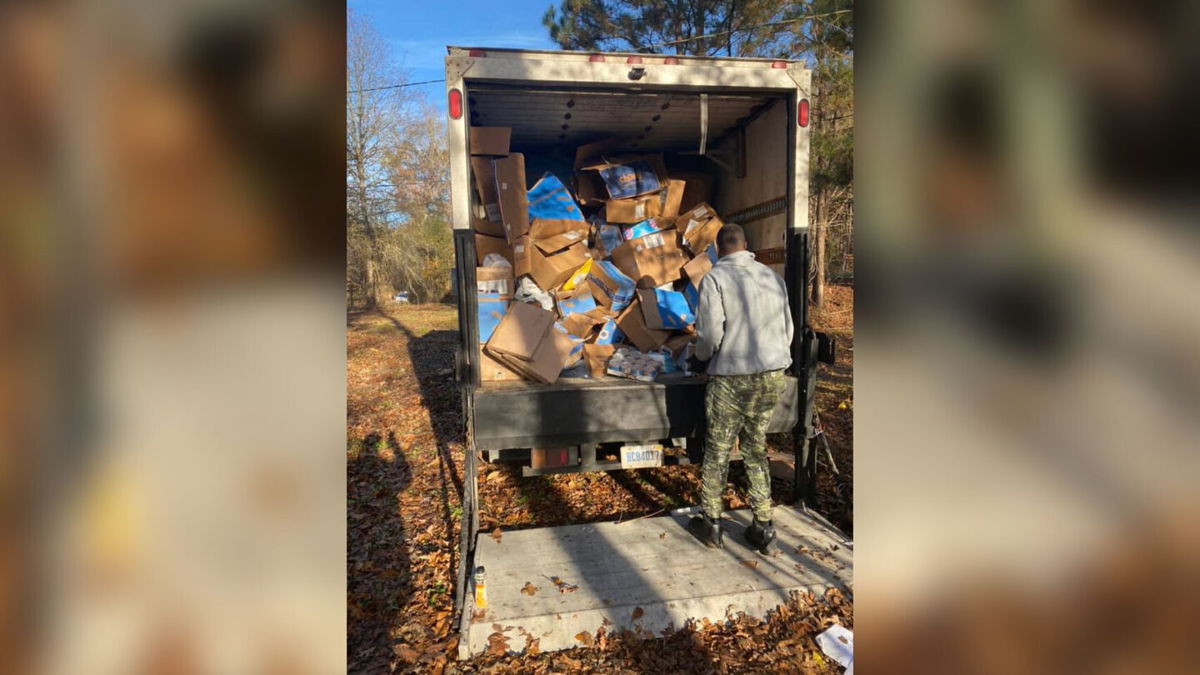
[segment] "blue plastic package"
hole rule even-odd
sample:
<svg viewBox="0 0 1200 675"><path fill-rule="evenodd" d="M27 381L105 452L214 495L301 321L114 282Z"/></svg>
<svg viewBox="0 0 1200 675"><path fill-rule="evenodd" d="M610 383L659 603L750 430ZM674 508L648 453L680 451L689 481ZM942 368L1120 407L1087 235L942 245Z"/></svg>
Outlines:
<svg viewBox="0 0 1200 675"><path fill-rule="evenodd" d="M572 298L559 301L559 309L563 317L571 314L587 312L597 307L595 300L590 293L584 293Z"/></svg>
<svg viewBox="0 0 1200 675"><path fill-rule="evenodd" d="M614 199L623 199L658 190L662 188L661 182L648 161L644 160L636 160L625 164L615 165L599 169L599 173L604 181L610 197Z"/></svg>
<svg viewBox="0 0 1200 675"><path fill-rule="evenodd" d="M512 297L496 293L478 293L478 315L479 340L482 345L489 339L502 318L506 315L509 302Z"/></svg>
<svg viewBox="0 0 1200 675"><path fill-rule="evenodd" d="M624 338L624 334L619 328L614 320L610 319L602 326L595 341L596 344L603 345L614 344L618 343Z"/></svg>
<svg viewBox="0 0 1200 675"><path fill-rule="evenodd" d="M527 192L528 206L528 214L531 221L535 219L550 220L570 220L585 221L582 212L563 183L553 173L547 173Z"/></svg>
<svg viewBox="0 0 1200 675"><path fill-rule="evenodd" d="M683 293L658 289L654 289L657 313L664 329L675 330L680 330L695 322L695 316L688 303Z"/></svg>
<svg viewBox="0 0 1200 675"><path fill-rule="evenodd" d="M630 227L625 230L624 235L625 240L629 240L654 233L660 231L656 222L652 219L647 219Z"/></svg>

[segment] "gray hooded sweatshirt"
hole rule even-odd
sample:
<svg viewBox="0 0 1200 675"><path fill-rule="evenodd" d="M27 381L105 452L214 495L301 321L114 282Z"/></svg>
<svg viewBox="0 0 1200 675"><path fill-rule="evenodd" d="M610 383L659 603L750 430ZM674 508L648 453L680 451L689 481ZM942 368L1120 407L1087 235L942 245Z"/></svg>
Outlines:
<svg viewBox="0 0 1200 675"><path fill-rule="evenodd" d="M790 312L785 281L771 269L755 260L754 254L748 251L740 251L721 258L703 278L699 290L700 299L695 326L698 339L695 350L697 359L711 361L706 372L716 375L745 375L786 368L791 364L791 345L794 329Z"/></svg>

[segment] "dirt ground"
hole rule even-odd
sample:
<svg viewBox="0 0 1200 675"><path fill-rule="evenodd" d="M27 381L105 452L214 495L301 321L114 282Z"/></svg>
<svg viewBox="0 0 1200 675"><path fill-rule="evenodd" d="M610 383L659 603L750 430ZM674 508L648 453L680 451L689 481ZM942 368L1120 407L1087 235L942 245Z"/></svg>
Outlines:
<svg viewBox="0 0 1200 675"><path fill-rule="evenodd" d="M550 653L503 654L501 649L465 662L456 662L457 636L453 610L461 508L463 437L460 395L452 373L458 325L454 307L445 305L397 306L347 316L348 665L351 672L559 672L583 670L613 672L833 672L841 669L823 659L812 638L834 621L853 627L852 600L833 590L824 598L800 596L762 622L742 615L727 623L686 626L660 637L596 634L579 636L580 648ZM522 478L513 467L483 464L480 477L481 527L507 529L631 518L694 503L698 495L698 466ZM837 364L821 367L816 405L840 475L831 475L826 458L819 457L819 509L846 532L852 533L852 434L853 292L849 286L830 286L823 308L813 310L812 325L839 338ZM735 463L726 497L731 508L746 508L744 472ZM772 493L778 503L792 499L787 466L775 466ZM787 465L791 445L787 436L771 438L775 465Z"/></svg>

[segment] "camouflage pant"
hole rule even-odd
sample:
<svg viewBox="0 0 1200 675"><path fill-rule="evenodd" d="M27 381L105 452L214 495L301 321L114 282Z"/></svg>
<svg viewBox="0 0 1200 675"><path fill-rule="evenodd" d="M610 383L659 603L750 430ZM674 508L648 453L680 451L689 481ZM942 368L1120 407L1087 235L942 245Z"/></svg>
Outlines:
<svg viewBox="0 0 1200 675"><path fill-rule="evenodd" d="M739 446L750 485L749 495L755 518L769 521L771 514L770 483L765 440L766 429L774 409L785 387L783 371L778 370L757 374L729 376L710 376L706 392L707 431L702 472L702 504L705 514L712 518L719 517L723 509L722 495L727 479L729 457L735 438L739 440Z"/></svg>

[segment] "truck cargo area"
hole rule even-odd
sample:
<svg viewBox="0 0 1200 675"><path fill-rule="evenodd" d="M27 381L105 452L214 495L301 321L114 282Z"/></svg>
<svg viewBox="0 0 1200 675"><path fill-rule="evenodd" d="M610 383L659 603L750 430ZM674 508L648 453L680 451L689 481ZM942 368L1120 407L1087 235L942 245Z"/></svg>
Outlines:
<svg viewBox="0 0 1200 675"><path fill-rule="evenodd" d="M686 516L663 516L618 523L601 523L505 532L498 538L483 533L477 537L476 564L487 567L487 608L482 611L469 599L464 608L460 655L464 658L484 652L494 640L502 639L511 651L522 652L535 641L542 652L583 645L576 636L585 632L592 636L603 625L609 634L624 630L660 635L669 626L679 629L689 620L723 621L728 614L739 612L758 617L786 602L793 591L821 592L832 587L847 589L853 584L852 545L822 520L801 509L776 507L773 518L779 535L774 552L764 556L746 546L741 538L752 517L749 511L732 512L724 523L724 549L708 549L686 532Z"/></svg>
<svg viewBox="0 0 1200 675"><path fill-rule="evenodd" d="M793 139L787 98L777 93L732 93L645 90L626 87L608 89L563 85L473 83L468 94L471 127L511 127L510 151L524 154L527 189L547 171L565 180L574 174L575 151L581 145L608 138L628 139L628 149L663 154L672 173L709 184L707 199L726 222L736 222L745 228L750 250L779 273L786 276L789 255L800 256L790 232L788 204L796 186L790 182ZM699 436L704 428L704 377L664 377L653 383L619 378L560 378L553 386L529 381L480 381L472 390L474 445L481 450L540 447ZM771 433L792 431L799 419L798 380L789 374L788 387L770 427ZM794 322L803 326L802 306Z"/></svg>

